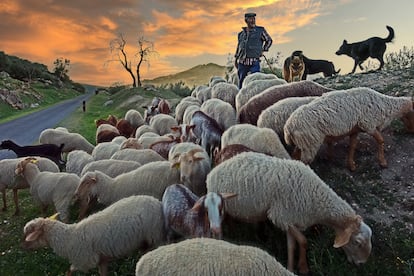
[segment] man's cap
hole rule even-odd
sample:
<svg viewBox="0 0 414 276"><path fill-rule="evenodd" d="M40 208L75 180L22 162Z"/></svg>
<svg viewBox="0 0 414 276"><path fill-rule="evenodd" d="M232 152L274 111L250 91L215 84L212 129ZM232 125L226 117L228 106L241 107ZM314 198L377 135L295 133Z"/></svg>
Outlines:
<svg viewBox="0 0 414 276"><path fill-rule="evenodd" d="M256 15L256 13L245 13L245 18L251 17L255 17Z"/></svg>

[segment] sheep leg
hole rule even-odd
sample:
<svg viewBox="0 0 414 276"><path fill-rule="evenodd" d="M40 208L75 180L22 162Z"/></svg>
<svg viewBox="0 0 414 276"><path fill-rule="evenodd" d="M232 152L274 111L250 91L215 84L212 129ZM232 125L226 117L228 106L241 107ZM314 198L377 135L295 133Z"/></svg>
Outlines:
<svg viewBox="0 0 414 276"><path fill-rule="evenodd" d="M3 206L2 211L7 211L7 207L6 194L6 190L2 191Z"/></svg>
<svg viewBox="0 0 414 276"><path fill-rule="evenodd" d="M298 266L298 270L300 274L306 275L310 272L308 267L306 254L307 248L307 240L305 236L295 227L293 226L289 226L288 233L294 239L298 242L299 246L299 255Z"/></svg>
<svg viewBox="0 0 414 276"><path fill-rule="evenodd" d="M376 131L371 135L374 137L378 144L378 157L380 164L380 166L384 168L387 167L387 161L385 160L384 147L384 139L380 132L378 130L374 130Z"/></svg>
<svg viewBox="0 0 414 276"><path fill-rule="evenodd" d="M20 214L20 211L18 203L18 193L17 189L13 189L13 198L15 206L15 211L14 215L16 216Z"/></svg>
<svg viewBox="0 0 414 276"><path fill-rule="evenodd" d="M296 146L295 146L293 151L291 155L292 159L299 160L301 160L301 150Z"/></svg>
<svg viewBox="0 0 414 276"><path fill-rule="evenodd" d="M108 272L108 263L110 259L106 257L102 256L100 257L100 261L98 265L98 268L100 276L107 276Z"/></svg>
<svg viewBox="0 0 414 276"><path fill-rule="evenodd" d="M287 231L287 238L288 256L288 262L287 267L289 271L294 272L294 258L295 254L294 253L296 245L296 241L293 235L289 233L291 232L289 231Z"/></svg>
<svg viewBox="0 0 414 276"><path fill-rule="evenodd" d="M350 171L354 171L356 170L356 166L354 158L356 148L358 141L357 139L358 133L352 133L349 138L350 143L349 147L348 156L348 169L349 167Z"/></svg>

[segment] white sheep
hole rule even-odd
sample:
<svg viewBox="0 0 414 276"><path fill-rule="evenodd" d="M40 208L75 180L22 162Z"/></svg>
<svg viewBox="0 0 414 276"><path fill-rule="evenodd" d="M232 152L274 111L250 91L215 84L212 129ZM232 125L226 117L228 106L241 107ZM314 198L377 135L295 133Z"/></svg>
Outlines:
<svg viewBox="0 0 414 276"><path fill-rule="evenodd" d="M144 120L142 116L138 111L134 109L131 109L127 111L124 117L131 125L134 129L136 129L141 126L145 124Z"/></svg>
<svg viewBox="0 0 414 276"><path fill-rule="evenodd" d="M132 196L117 202L105 209L88 217L78 223L67 224L48 218L37 218L30 221L24 227L24 238L23 247L29 249L38 249L46 246L51 248L57 255L67 259L71 264L67 275L71 275L76 270L86 271L98 266L100 276L107 275L108 264L111 259L119 259L135 253L137 249L145 248L145 246L153 248L165 242L165 232L163 223L162 205L160 201L150 196Z"/></svg>
<svg viewBox="0 0 414 276"><path fill-rule="evenodd" d="M295 275L281 265L275 258L265 251L256 247L250 246L232 244L226 241L208 238L195 238L185 240L177 243L161 246L154 250L147 253L141 257L137 263L135 273L136 276L147 275L159 276L170 275L260 275L291 276Z"/></svg>
<svg viewBox="0 0 414 276"><path fill-rule="evenodd" d="M211 87L207 86L206 87L202 87L202 88L198 90L195 97L199 100L200 103L202 103L207 100L211 98Z"/></svg>
<svg viewBox="0 0 414 276"><path fill-rule="evenodd" d="M143 125L139 127L136 130L135 134L135 138L137 138L141 137L142 134L150 132L148 133L156 133L156 132L153 128L148 125Z"/></svg>
<svg viewBox="0 0 414 276"><path fill-rule="evenodd" d="M54 144L59 146L64 143L63 152L69 152L73 150L83 150L91 155L93 148L94 150L94 145L90 143L87 139L78 133L72 133L74 132L69 133L67 132L49 128L42 131L39 136L39 142L42 144Z"/></svg>
<svg viewBox="0 0 414 276"><path fill-rule="evenodd" d="M291 159L289 154L283 145L278 136L274 131L268 128L260 128L256 126L248 124L237 124L224 131L221 140L221 147L223 148L229 145L234 144L241 144L257 152L263 153L277 157L282 158Z"/></svg>
<svg viewBox="0 0 414 276"><path fill-rule="evenodd" d="M195 194L187 187L181 184L174 184L167 187L162 198L163 211L167 233L167 241L170 241L174 232L185 237L213 237L222 238L222 231L221 224L223 219L225 207L225 200L237 195L233 194L223 194L209 193L200 197Z"/></svg>
<svg viewBox="0 0 414 276"><path fill-rule="evenodd" d="M258 80L269 80L278 79L278 77L276 75L267 73L259 72L254 72L256 73L248 74L246 77L243 81L243 85L242 86L244 87L248 85L252 82Z"/></svg>
<svg viewBox="0 0 414 276"><path fill-rule="evenodd" d="M88 153L82 150L74 150L70 152L69 152L67 156L66 166L66 170L64 170L68 173L74 173L78 175L79 177L81 174L81 172L85 165L95 160L94 159L89 153Z"/></svg>
<svg viewBox="0 0 414 276"><path fill-rule="evenodd" d="M172 162L172 163L177 161L179 157L182 153L188 152L194 149L203 150L204 150L200 145L190 142L183 142L175 145L170 149L168 157L168 161Z"/></svg>
<svg viewBox="0 0 414 276"><path fill-rule="evenodd" d="M371 239L372 231L355 212L350 205L336 194L328 185L324 183L310 167L297 160L281 159L254 152L241 153L213 168L206 179L208 192L225 193L236 193L237 197L226 202L226 212L232 217L250 222L262 221L268 219L275 225L287 233L288 259L288 269L293 272L294 266L294 260L295 240L299 245L299 258L298 265L300 273L308 273L309 269L306 260L306 250L307 244L306 237L300 232L312 225L321 224L332 227L336 233L334 248L343 247L349 261L358 264L365 263L371 253Z"/></svg>
<svg viewBox="0 0 414 276"><path fill-rule="evenodd" d="M149 149L130 149L126 148L128 149L123 149L116 152L112 155L110 159L121 160L130 161L134 161L142 164L143 165L151 162L158 161L167 161L162 156L153 150Z"/></svg>
<svg viewBox="0 0 414 276"><path fill-rule="evenodd" d="M204 89L208 87L207 85L203 84L201 85L194 86L196 87L193 89L191 93L191 97L197 98L196 95L197 97L197 93L199 93L199 91ZM201 102L200 103L201 105Z"/></svg>
<svg viewBox="0 0 414 276"><path fill-rule="evenodd" d="M46 213L47 209L50 204L54 205L56 211L60 213L61 220L65 222L69 220L69 209L75 192L79 184L80 179L77 175L72 173L58 172L40 171L38 166L35 164L39 161L35 158L29 157L19 162L16 168L15 173L25 178L30 186L30 192L34 200L40 203L42 208L43 213Z"/></svg>
<svg viewBox="0 0 414 276"><path fill-rule="evenodd" d="M284 141L284 134L283 129L285 124L291 113L295 110L300 106L308 103L318 97L315 96L311 96L307 97L291 97L283 99L279 101L262 111L257 121L257 126L261 128L269 128L275 131L278 135L280 139Z"/></svg>
<svg viewBox="0 0 414 276"><path fill-rule="evenodd" d="M241 108L244 104L248 102L248 100L254 96L259 94L268 88L277 85L286 84L286 81L282 79L274 78L270 78L272 79L262 79L254 80L250 81L247 85L243 85L239 92L236 96L235 101L236 111L239 112ZM271 74L266 74L269 75Z"/></svg>
<svg viewBox="0 0 414 276"><path fill-rule="evenodd" d="M157 142L166 141L170 141L174 140L174 136L173 131L171 128L170 132L172 132L165 135L162 135L162 136L156 133L153 133L149 132L145 133L138 138L138 143L141 144L144 149L149 149L151 145Z"/></svg>
<svg viewBox="0 0 414 276"><path fill-rule="evenodd" d="M204 195L206 192L206 187L205 182L207 175L211 170L211 162L208 153L203 149L196 148L186 152L181 153L176 160L172 162L171 166L180 169L180 179L182 183L198 196Z"/></svg>
<svg viewBox="0 0 414 276"><path fill-rule="evenodd" d="M299 159L308 164L313 161L320 147L326 138L336 138L350 135L350 145L348 155L348 166L352 172L356 167L354 159L354 154L357 143L357 136L359 132L366 132L374 137L378 145L378 156L379 162L382 167L386 167L387 163L384 156L384 140L380 131L387 126L393 120L397 118L401 118L413 111L413 103L411 98L407 97L396 97L384 95L369 88L360 87L346 90L335 91L327 93L311 102L298 108L291 114L284 127L284 134L286 143L295 146L294 158Z"/></svg>
<svg viewBox="0 0 414 276"><path fill-rule="evenodd" d="M201 102L196 98L191 96L187 96L180 100L180 101L175 108L175 118L179 124L183 123L183 119L184 113L188 106L192 105L196 105L200 106L201 104Z"/></svg>
<svg viewBox="0 0 414 276"><path fill-rule="evenodd" d="M104 160L99 160L91 162L85 165L81 172L80 176L84 176L87 172L92 171L98 170L113 178L123 173L129 172L138 168L142 165L138 162L132 161L106 159Z"/></svg>
<svg viewBox="0 0 414 276"><path fill-rule="evenodd" d="M201 105L200 110L204 112L207 115L214 119L219 125L223 131L236 124L237 122L236 110L234 109L232 105L222 100L215 98L213 98L206 101Z"/></svg>
<svg viewBox="0 0 414 276"><path fill-rule="evenodd" d="M119 150L120 150L120 144L112 142L102 142L98 144L97 144L93 150L91 154L91 155L95 161L98 160L102 160L111 158L112 155Z"/></svg>
<svg viewBox="0 0 414 276"><path fill-rule="evenodd" d="M137 149L141 149L144 147L139 143L137 138L133 138L131 137L129 138L128 138L121 143L120 144L120 150L128 148ZM114 139L119 138L117 137L113 139L116 140Z"/></svg>
<svg viewBox="0 0 414 276"><path fill-rule="evenodd" d="M239 90L238 86L234 84L224 82L220 82L213 86L212 89L211 94L211 98L215 98L220 99L228 103L235 109L235 100L237 93L238 95Z"/></svg>
<svg viewBox="0 0 414 276"><path fill-rule="evenodd" d="M194 113L195 112L200 110L200 105L189 105L185 110L183 115L183 119L182 120L183 124L185 124L189 125L191 121L192 117Z"/></svg>
<svg viewBox="0 0 414 276"><path fill-rule="evenodd" d="M133 195L151 195L161 200L166 187L172 184L180 182L180 171L171 167L170 162L166 161L158 161L145 164L132 171L125 173L113 178L100 171L88 172L81 178L79 186L75 194L80 203L80 217L84 217L88 210L91 204L90 200L94 198L100 203L107 206L123 198Z"/></svg>
<svg viewBox="0 0 414 276"><path fill-rule="evenodd" d="M24 189L29 188L29 185L24 177L16 177L15 172L16 167L19 162L25 159L25 157L20 158L6 159L0 160L0 191L2 194L3 206L2 211L7 211L6 189L13 189L13 198L15 206L15 211L14 215L19 215L20 211L18 201L18 189ZM47 158L43 157L36 157L38 161L38 166L40 171L60 172L59 167L51 160Z"/></svg>
<svg viewBox="0 0 414 276"><path fill-rule="evenodd" d="M124 136L118 136L114 138L110 141L112 142L120 145L120 146L126 141L131 138L127 138Z"/></svg>
<svg viewBox="0 0 414 276"><path fill-rule="evenodd" d="M152 127L155 131L155 132L162 136L171 132L171 127L178 125L177 121L173 116L166 114L161 114L163 113L155 115L150 119L149 126Z"/></svg>
<svg viewBox="0 0 414 276"><path fill-rule="evenodd" d="M221 83L226 83L226 79L224 77L220 76L212 76L209 81L209 87L214 87L216 84Z"/></svg>

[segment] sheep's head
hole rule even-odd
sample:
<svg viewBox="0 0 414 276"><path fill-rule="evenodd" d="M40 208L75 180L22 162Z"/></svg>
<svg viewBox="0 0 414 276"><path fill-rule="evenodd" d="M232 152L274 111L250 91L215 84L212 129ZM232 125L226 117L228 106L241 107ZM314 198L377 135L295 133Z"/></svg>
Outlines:
<svg viewBox="0 0 414 276"><path fill-rule="evenodd" d="M372 246L371 241L372 231L370 227L361 220L363 219L359 216L355 216L355 217L351 222L346 222L347 226L343 231L337 231L334 247L337 248L342 247L346 253L348 261L357 265L361 264L366 262L371 252Z"/></svg>
<svg viewBox="0 0 414 276"><path fill-rule="evenodd" d="M16 167L15 172L16 175L22 175L24 171L25 167L26 169L27 164L37 164L38 160L36 158L32 157L28 157L19 162Z"/></svg>
<svg viewBox="0 0 414 276"><path fill-rule="evenodd" d="M79 202L80 206L79 216L79 220L85 217L90 205L96 201L97 194L96 185L97 180L96 173L94 172L88 172L81 178L80 183L77 188L75 192L74 199Z"/></svg>
<svg viewBox="0 0 414 276"><path fill-rule="evenodd" d="M173 162L171 166L172 167L180 168L181 181L184 183L189 183L192 176L193 175L194 167L198 165L198 162L204 159L205 159L205 154L203 154L204 150L196 148L189 151L185 153L181 153L181 155L179 155L178 160Z"/></svg>
<svg viewBox="0 0 414 276"><path fill-rule="evenodd" d="M23 231L24 235L24 238L21 245L25 249L34 249L48 246L48 242L46 238L45 232L45 228L47 224L50 220L45 218L37 218L28 222L25 226Z"/></svg>
<svg viewBox="0 0 414 276"><path fill-rule="evenodd" d="M237 194L231 193L220 193L210 192L205 195L199 198L190 211L199 213L204 216L205 226L210 226L204 229L204 233L206 236L210 236L210 234L215 237L220 238L222 237L222 233L221 224L224 217L225 204L225 200L237 196Z"/></svg>

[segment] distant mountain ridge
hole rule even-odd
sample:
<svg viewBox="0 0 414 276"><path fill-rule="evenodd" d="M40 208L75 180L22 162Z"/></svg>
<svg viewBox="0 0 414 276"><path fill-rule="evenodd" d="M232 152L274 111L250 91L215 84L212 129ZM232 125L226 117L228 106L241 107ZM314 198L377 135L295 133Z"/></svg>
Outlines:
<svg viewBox="0 0 414 276"><path fill-rule="evenodd" d="M195 86L203 84L208 84L211 77L216 76L220 76L225 77L226 67L224 66L218 65L214 63L209 63L207 64L198 65L189 69L185 71L170 75L158 77L150 80L144 80L143 82L146 84L162 85L163 84L172 84L177 83L181 81L185 83L189 87Z"/></svg>

